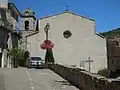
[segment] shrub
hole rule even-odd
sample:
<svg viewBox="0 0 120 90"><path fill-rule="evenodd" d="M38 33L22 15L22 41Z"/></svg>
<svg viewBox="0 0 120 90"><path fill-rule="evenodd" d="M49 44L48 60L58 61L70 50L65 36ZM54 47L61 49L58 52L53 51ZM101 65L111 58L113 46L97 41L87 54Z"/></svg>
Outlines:
<svg viewBox="0 0 120 90"><path fill-rule="evenodd" d="M55 62L54 59L52 49L47 49L46 52L45 59L45 63L54 63Z"/></svg>
<svg viewBox="0 0 120 90"><path fill-rule="evenodd" d="M105 77L109 77L110 75L110 70L106 68L102 68L104 69L100 69L98 72L98 74L104 76Z"/></svg>
<svg viewBox="0 0 120 90"><path fill-rule="evenodd" d="M16 67L19 65L21 60L24 60L24 50L23 50L16 48L12 48L14 49L10 49L8 53L9 56L11 57L13 66Z"/></svg>

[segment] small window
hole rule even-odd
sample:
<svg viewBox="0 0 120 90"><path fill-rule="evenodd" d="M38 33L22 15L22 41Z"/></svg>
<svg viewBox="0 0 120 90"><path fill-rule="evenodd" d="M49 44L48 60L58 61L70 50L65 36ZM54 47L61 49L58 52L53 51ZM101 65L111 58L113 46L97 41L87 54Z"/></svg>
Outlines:
<svg viewBox="0 0 120 90"><path fill-rule="evenodd" d="M119 46L119 42L117 41L116 40L116 45Z"/></svg>
<svg viewBox="0 0 120 90"><path fill-rule="evenodd" d="M29 21L26 20L25 23L25 30L29 30Z"/></svg>
<svg viewBox="0 0 120 90"><path fill-rule="evenodd" d="M30 13L27 11L25 11L25 15L28 15Z"/></svg>
<svg viewBox="0 0 120 90"><path fill-rule="evenodd" d="M68 39L72 34L69 30L66 30L63 34L64 38Z"/></svg>
<svg viewBox="0 0 120 90"><path fill-rule="evenodd" d="M35 22L33 22L33 28L35 28Z"/></svg>

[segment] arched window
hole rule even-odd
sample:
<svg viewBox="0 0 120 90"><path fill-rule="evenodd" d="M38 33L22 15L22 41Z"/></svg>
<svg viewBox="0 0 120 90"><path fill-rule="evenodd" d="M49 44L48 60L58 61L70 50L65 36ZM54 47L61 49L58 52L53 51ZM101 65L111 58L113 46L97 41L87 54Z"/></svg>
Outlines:
<svg viewBox="0 0 120 90"><path fill-rule="evenodd" d="M26 20L25 23L25 30L29 30L29 21Z"/></svg>

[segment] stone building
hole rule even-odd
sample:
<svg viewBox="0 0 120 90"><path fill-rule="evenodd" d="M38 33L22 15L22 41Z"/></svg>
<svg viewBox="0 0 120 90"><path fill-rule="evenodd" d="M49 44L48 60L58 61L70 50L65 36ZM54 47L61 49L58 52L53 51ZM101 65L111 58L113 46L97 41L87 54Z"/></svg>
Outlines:
<svg viewBox="0 0 120 90"><path fill-rule="evenodd" d="M89 71L94 72L96 73L99 69L106 68L108 67L107 60L107 56L106 39L100 35L96 33L95 29L96 23L95 25L95 20L82 16L76 14L70 11L64 11L64 12L57 14L41 18L39 21L39 32L35 34L28 35L27 40L27 49L30 53L31 56L40 56L43 60L45 57L45 50L41 49L40 46L44 41L46 36L44 29L45 25L49 22L50 26L48 38L53 42L55 46L53 49L53 53L55 60L56 63L64 65L69 65L67 66L82 68Z"/></svg>
<svg viewBox="0 0 120 90"><path fill-rule="evenodd" d="M20 35L17 33L18 29L18 17L20 14L19 10L17 9L14 3L8 0L1 0L0 3L0 67L8 67L10 63L9 59L8 61L8 56L7 54L8 48L16 47L18 45L14 45L15 41L14 42L15 38L16 38L18 41L18 37L17 39L16 37Z"/></svg>
<svg viewBox="0 0 120 90"><path fill-rule="evenodd" d="M108 68L111 72L111 77L116 77L117 75L120 76L120 28L116 28L118 29L113 29L113 30L101 33L100 34L104 36L105 38L106 36L107 42L107 54L108 64Z"/></svg>
<svg viewBox="0 0 120 90"><path fill-rule="evenodd" d="M36 20L35 13L29 8L28 8L24 10L21 15L20 22L20 29L22 37L20 46L22 50L23 48L26 52L27 50L27 40L26 36L30 35L31 34L36 33Z"/></svg>
<svg viewBox="0 0 120 90"><path fill-rule="evenodd" d="M107 39L107 53L108 57L107 55L108 63L108 67L111 72L111 77L116 77L120 76L120 44L119 40L114 39L110 40L112 39Z"/></svg>

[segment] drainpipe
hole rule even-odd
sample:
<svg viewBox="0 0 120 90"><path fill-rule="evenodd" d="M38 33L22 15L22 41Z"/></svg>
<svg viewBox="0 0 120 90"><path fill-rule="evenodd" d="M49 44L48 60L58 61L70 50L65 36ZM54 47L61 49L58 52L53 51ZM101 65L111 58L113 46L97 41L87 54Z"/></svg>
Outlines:
<svg viewBox="0 0 120 90"><path fill-rule="evenodd" d="M2 48L0 48L0 67L2 67Z"/></svg>
<svg viewBox="0 0 120 90"><path fill-rule="evenodd" d="M1 47L2 58L1 59L1 68L4 68L4 53Z"/></svg>
<svg viewBox="0 0 120 90"><path fill-rule="evenodd" d="M4 66L4 52L2 48L0 48L0 53L2 53L1 62L1 68L5 67Z"/></svg>

